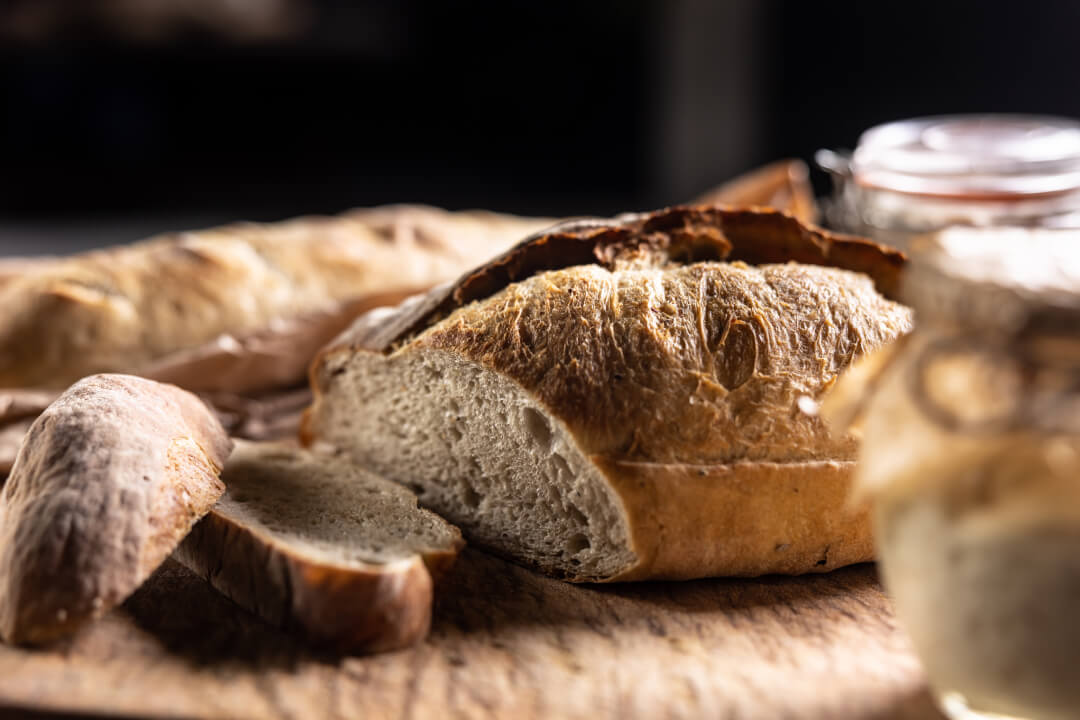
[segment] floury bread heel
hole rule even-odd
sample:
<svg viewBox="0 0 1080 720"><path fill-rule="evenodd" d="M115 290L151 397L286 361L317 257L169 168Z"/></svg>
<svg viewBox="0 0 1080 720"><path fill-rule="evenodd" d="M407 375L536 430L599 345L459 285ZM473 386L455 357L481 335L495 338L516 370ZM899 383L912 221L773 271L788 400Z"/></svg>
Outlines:
<svg viewBox="0 0 1080 720"><path fill-rule="evenodd" d="M222 474L229 490L176 551L177 558L227 596L273 625L298 632L322 645L347 653L379 652L408 646L426 637L431 621L434 582L451 566L464 543L458 530L432 513L418 508L416 497L404 487L378 477L353 463L280 444L240 442Z"/></svg>

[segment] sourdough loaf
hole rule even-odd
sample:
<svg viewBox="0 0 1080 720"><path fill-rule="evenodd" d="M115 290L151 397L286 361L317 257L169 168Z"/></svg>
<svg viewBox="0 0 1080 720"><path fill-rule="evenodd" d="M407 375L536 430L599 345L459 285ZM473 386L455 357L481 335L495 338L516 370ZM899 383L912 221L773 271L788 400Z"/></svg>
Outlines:
<svg viewBox="0 0 1080 720"><path fill-rule="evenodd" d="M228 491L176 551L176 557L231 599L275 625L296 630L341 652L374 652L407 646L425 637L430 626L434 580L451 566L463 544L459 531L434 514L418 508L416 496L406 488L376 476L348 461L278 444L239 442L222 475Z"/></svg>
<svg viewBox="0 0 1080 720"><path fill-rule="evenodd" d="M231 449L231 442L213 413L195 396L171 386L124 375L97 375L74 384L31 424L0 497L0 635L9 642L35 644L52 641L120 603L152 573L225 490L218 476Z"/></svg>
<svg viewBox="0 0 1080 720"><path fill-rule="evenodd" d="M275 224L238 224L209 230L166 235L139 243L30 265L25 272L0 284L0 387L64 387L83 376L99 372L131 372L196 390L254 391L301 381L314 352L360 312L443 282L499 252L550 221L480 212L452 213L416 205L357 210L338 217L308 217Z"/></svg>
<svg viewBox="0 0 1080 720"><path fill-rule="evenodd" d="M303 424L304 441L339 447L378 473L414 488L423 503L459 525L471 540L549 573L575 580L597 581L823 571L873 557L867 515L844 509L856 449L852 437L831 435L814 413L815 404L856 356L880 346L910 329L910 309L888 299L897 289L904 256L865 241L816 231L779 212L688 207L603 221L575 222L543 232L452 285L362 317L320 354L311 371L315 400Z"/></svg>

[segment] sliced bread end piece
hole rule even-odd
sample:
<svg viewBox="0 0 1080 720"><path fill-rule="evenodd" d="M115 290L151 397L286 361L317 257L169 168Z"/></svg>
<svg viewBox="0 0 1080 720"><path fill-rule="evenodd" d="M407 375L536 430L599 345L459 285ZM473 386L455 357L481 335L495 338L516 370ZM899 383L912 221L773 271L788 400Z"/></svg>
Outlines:
<svg viewBox="0 0 1080 720"><path fill-rule="evenodd" d="M156 569L225 491L218 475L232 447L227 434L209 408L194 395L175 387L127 375L97 375L80 380L50 405L30 426L0 496L0 633L6 641L21 644L42 644L58 639L123 602Z"/></svg>
<svg viewBox="0 0 1080 720"><path fill-rule="evenodd" d="M376 652L408 646L424 638L430 626L434 580L449 569L464 544L459 530L432 513L419 508L413 492L339 458L281 445L240 442L222 475L228 490L209 515L200 522L177 551L176 557L231 599L275 626L295 630L339 652Z"/></svg>

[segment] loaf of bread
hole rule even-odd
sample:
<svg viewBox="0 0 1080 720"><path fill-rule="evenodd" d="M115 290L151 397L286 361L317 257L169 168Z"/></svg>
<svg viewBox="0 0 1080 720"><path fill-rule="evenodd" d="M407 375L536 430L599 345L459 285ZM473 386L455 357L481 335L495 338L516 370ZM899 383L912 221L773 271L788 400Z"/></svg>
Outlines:
<svg viewBox="0 0 1080 720"><path fill-rule="evenodd" d="M866 515L845 508L855 453L853 438L831 435L815 413L816 403L854 358L910 330L911 310L893 301L904 256L868 242L814 230L779 212L687 207L602 221L575 222L545 231L447 287L362 317L320 354L311 371L315 401L304 421L303 440L339 448L379 474L414 488L423 504L460 526L470 540L553 575L585 581L817 572L872 558L872 543Z"/></svg>
<svg viewBox="0 0 1080 720"><path fill-rule="evenodd" d="M101 372L130 372L195 390L255 391L300 381L315 351L365 309L389 303L457 276L551 221L481 212L452 213L421 206L393 206L351 212L338 217L308 217L270 225L238 224L209 230L163 236L135 244L32 264L19 276L0 283L0 387L65 387L83 376Z"/></svg>
<svg viewBox="0 0 1080 720"><path fill-rule="evenodd" d="M122 602L164 561L199 518L211 508L225 489L218 476L231 449L231 441L212 412L196 397L177 388L130 376L99 374L76 383L45 410L31 425L0 496L0 634L7 642L37 644L57 639Z"/></svg>
<svg viewBox="0 0 1080 720"><path fill-rule="evenodd" d="M419 508L414 493L344 460L278 444L239 442L222 475L228 490L210 513L195 527L175 556L231 599L275 625L294 630L342 653L375 652L409 646L425 637L430 627L434 581L451 566L463 544L460 532L434 514Z"/></svg>

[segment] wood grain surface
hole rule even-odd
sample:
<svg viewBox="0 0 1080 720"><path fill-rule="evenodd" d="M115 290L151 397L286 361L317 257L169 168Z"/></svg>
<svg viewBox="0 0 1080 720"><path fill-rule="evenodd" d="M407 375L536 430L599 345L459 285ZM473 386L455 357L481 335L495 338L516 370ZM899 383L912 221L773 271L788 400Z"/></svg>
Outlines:
<svg viewBox="0 0 1080 720"><path fill-rule="evenodd" d="M0 710L168 717L315 718L800 718L939 718L924 687L923 677L869 564L817 576L605 586L574 586L540 576L478 551L468 549L439 590L434 628L428 640L413 649L379 656L340 658L319 653L239 609L171 560L123 606L62 645L36 651L0 646Z"/></svg>

